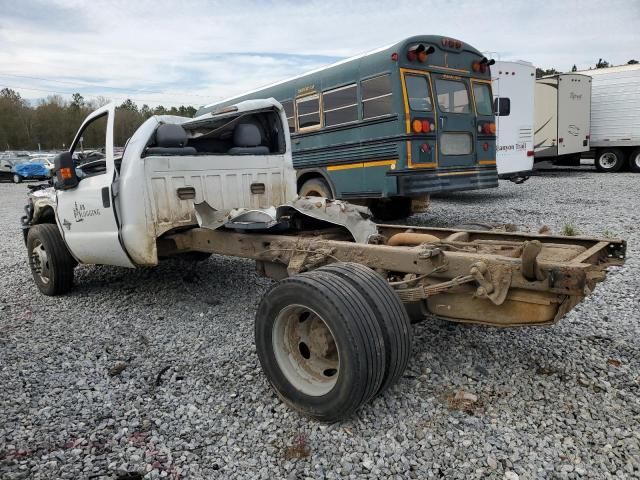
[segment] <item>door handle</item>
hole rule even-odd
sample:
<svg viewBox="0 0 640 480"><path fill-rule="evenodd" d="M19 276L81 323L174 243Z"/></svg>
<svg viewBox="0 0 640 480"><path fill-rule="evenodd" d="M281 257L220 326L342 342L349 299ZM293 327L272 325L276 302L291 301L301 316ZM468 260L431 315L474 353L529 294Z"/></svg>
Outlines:
<svg viewBox="0 0 640 480"><path fill-rule="evenodd" d="M193 187L181 187L176 190L177 195L179 199L183 200L194 199L196 195L195 188Z"/></svg>
<svg viewBox="0 0 640 480"><path fill-rule="evenodd" d="M250 190L252 194L264 194L266 190L265 184L263 183L252 183L250 186Z"/></svg>
<svg viewBox="0 0 640 480"><path fill-rule="evenodd" d="M108 186L101 188L101 192L103 208L110 208L110 195L109 188Z"/></svg>

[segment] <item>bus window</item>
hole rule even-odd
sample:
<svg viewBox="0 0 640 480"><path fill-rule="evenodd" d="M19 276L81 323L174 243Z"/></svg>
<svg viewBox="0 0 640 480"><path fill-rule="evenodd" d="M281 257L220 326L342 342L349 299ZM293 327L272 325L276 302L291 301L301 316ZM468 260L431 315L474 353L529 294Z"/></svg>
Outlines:
<svg viewBox="0 0 640 480"><path fill-rule="evenodd" d="M296 100L298 120L298 126L299 130L315 128L320 127L320 101L319 94L314 94Z"/></svg>
<svg viewBox="0 0 640 480"><path fill-rule="evenodd" d="M293 109L293 104L292 100L282 101L281 103L284 109L287 119L290 133L295 133L295 121Z"/></svg>
<svg viewBox="0 0 640 480"><path fill-rule="evenodd" d="M383 116L392 113L391 94L391 81L390 74L385 74L380 76L362 81L362 97L363 119L368 119Z"/></svg>
<svg viewBox="0 0 640 480"><path fill-rule="evenodd" d="M347 86L324 92L323 93L323 100L324 126L332 126L344 124L358 120L357 89L357 85L353 84Z"/></svg>
<svg viewBox="0 0 640 480"><path fill-rule="evenodd" d="M439 108L442 112L453 113L461 113L466 114L470 113L468 92L466 86L462 81L452 80L447 80L436 78L435 84Z"/></svg>
<svg viewBox="0 0 640 480"><path fill-rule="evenodd" d="M409 104L411 110L428 112L432 111L432 104L426 77L413 75L405 75L405 82Z"/></svg>
<svg viewBox="0 0 640 480"><path fill-rule="evenodd" d="M496 116L510 116L510 98L506 97L499 97L494 100L494 111Z"/></svg>
<svg viewBox="0 0 640 480"><path fill-rule="evenodd" d="M492 115L492 97L490 89L488 85L483 83L473 83L473 89L475 101L476 110L478 115Z"/></svg>

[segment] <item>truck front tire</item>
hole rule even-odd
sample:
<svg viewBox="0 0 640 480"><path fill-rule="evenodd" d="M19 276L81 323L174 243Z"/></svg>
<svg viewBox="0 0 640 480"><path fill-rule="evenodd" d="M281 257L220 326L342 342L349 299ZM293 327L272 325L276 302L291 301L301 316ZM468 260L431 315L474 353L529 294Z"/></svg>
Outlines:
<svg viewBox="0 0 640 480"><path fill-rule="evenodd" d="M15 183L17 184L22 182L22 178L19 174L15 173L12 177L13 183Z"/></svg>
<svg viewBox="0 0 640 480"><path fill-rule="evenodd" d="M55 224L41 224L30 227L27 239L27 248L29 265L35 282L41 293L50 296L60 295L66 293L72 289L73 285L74 270L76 263L69 252L59 231Z"/></svg>
<svg viewBox="0 0 640 480"><path fill-rule="evenodd" d="M596 170L600 172L617 172L621 170L625 163L624 154L622 150L614 148L606 148L606 149L597 150L594 162Z"/></svg>
<svg viewBox="0 0 640 480"><path fill-rule="evenodd" d="M379 320L367 297L347 279L337 274L313 271L284 279L273 286L262 299L256 315L255 330L256 349L264 373L280 398L300 413L323 422L333 422L347 417L376 394L382 385L385 372L385 343Z"/></svg>

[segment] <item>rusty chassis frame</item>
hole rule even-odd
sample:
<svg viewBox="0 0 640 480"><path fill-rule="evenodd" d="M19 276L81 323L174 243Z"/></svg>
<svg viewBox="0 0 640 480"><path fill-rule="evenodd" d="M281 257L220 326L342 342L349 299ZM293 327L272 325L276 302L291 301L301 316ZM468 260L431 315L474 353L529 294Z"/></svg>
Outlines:
<svg viewBox="0 0 640 480"><path fill-rule="evenodd" d="M598 282L604 279L607 267L623 263L626 251L625 241L610 239L554 236L530 234L389 225L378 225L378 235L368 244L354 243L342 228L333 228L277 234L251 233L197 228L174 234L158 240L159 251L169 254L191 251L207 252L256 260L258 272L268 277L279 279L335 262L355 262L371 268L386 278L406 305L418 306L421 314L431 313L449 320L500 326L542 325L557 321L589 294Z"/></svg>

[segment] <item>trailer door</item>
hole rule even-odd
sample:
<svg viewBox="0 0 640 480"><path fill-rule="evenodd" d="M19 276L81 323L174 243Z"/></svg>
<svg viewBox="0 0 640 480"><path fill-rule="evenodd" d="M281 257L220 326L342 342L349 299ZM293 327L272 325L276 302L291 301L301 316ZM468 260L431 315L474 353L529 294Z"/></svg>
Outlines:
<svg viewBox="0 0 640 480"><path fill-rule="evenodd" d="M568 155L588 151L589 146L591 104L591 78L583 75L569 75L560 75L558 87L558 155Z"/></svg>
<svg viewBox="0 0 640 480"><path fill-rule="evenodd" d="M438 136L438 167L468 167L476 165L476 159L474 155L474 146L476 142L476 120L472 108L468 81L460 77L449 75L435 75L434 80L439 114L437 126Z"/></svg>

